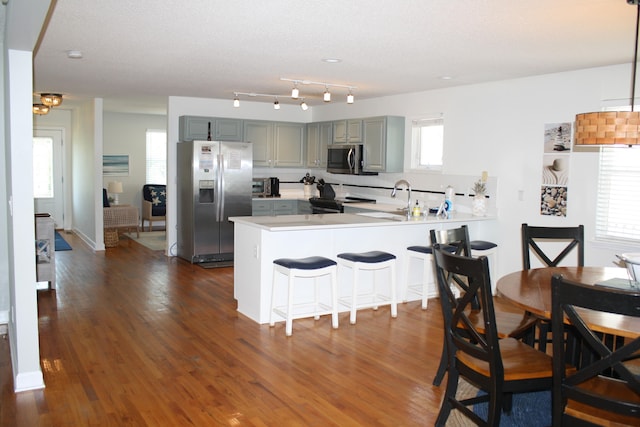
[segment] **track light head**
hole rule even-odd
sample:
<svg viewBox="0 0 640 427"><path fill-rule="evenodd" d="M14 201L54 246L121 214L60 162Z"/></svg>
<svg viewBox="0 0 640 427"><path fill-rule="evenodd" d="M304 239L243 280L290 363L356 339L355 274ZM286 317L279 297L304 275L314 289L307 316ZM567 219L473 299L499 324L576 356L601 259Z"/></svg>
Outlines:
<svg viewBox="0 0 640 427"><path fill-rule="evenodd" d="M297 83L292 90L291 94L291 98L296 99L300 98L299 97L299 89L297 87Z"/></svg>
<svg viewBox="0 0 640 427"><path fill-rule="evenodd" d="M330 102L331 100L331 94L328 89L328 87L326 87L323 97L324 102Z"/></svg>
<svg viewBox="0 0 640 427"><path fill-rule="evenodd" d="M274 108L275 110L279 110L280 109L280 105L278 100L276 99L274 103Z"/></svg>
<svg viewBox="0 0 640 427"><path fill-rule="evenodd" d="M347 96L347 104L353 104L354 102L354 96L350 91L348 95Z"/></svg>
<svg viewBox="0 0 640 427"><path fill-rule="evenodd" d="M234 97L233 106L236 108L240 106L240 102L237 94L234 94Z"/></svg>
<svg viewBox="0 0 640 427"><path fill-rule="evenodd" d="M302 110L306 111L308 108L308 106L304 100L304 98L299 106L303 109Z"/></svg>

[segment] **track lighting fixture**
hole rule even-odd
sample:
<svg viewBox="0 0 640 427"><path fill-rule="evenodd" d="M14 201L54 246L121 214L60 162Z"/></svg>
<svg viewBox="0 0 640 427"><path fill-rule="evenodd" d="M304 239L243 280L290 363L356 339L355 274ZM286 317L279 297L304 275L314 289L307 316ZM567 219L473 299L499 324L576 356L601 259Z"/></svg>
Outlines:
<svg viewBox="0 0 640 427"><path fill-rule="evenodd" d="M274 103L274 108L275 110L279 110L280 109L280 105L278 99L277 101L277 97Z"/></svg>
<svg viewBox="0 0 640 427"><path fill-rule="evenodd" d="M327 86L325 86L325 91L323 97L323 101L326 102L330 102L331 100L331 94Z"/></svg>
<svg viewBox="0 0 640 427"><path fill-rule="evenodd" d="M298 88L298 84L307 85L321 85L325 87L325 90L323 94L323 102L331 102L331 94L329 88L332 87L338 87L348 89L349 93L347 100L348 103L354 103L354 97L352 91L358 87L354 86L330 83L326 82L319 82L307 80L293 79L285 78L281 77L280 80L285 81L292 82L294 86L291 97L295 99L298 99L300 95L300 92Z"/></svg>
<svg viewBox="0 0 640 427"><path fill-rule="evenodd" d="M308 106L304 100L304 98L303 98L301 103L300 106L302 109L302 110L306 111L308 108Z"/></svg>
<svg viewBox="0 0 640 427"><path fill-rule="evenodd" d="M234 94L233 106L236 108L240 106L240 102L237 93Z"/></svg>

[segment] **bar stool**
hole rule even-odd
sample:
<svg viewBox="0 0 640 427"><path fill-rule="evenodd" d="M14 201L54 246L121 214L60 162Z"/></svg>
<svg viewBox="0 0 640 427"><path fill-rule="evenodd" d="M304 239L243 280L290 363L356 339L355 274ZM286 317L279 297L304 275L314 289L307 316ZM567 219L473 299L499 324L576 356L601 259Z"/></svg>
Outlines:
<svg viewBox="0 0 640 427"><path fill-rule="evenodd" d="M298 259L284 258L274 260L270 317L269 326L275 325L274 313L285 319L285 330L286 336L292 336L292 320L313 316L317 321L321 315L332 314L332 328L338 328L337 274L337 264L333 259L317 256ZM294 303L294 282L296 278L314 278L314 298L312 302ZM287 297L286 306L276 306L276 281L278 273L288 276ZM331 297L331 306L320 301L317 278L330 275Z"/></svg>
<svg viewBox="0 0 640 427"><path fill-rule="evenodd" d="M342 253L337 255L339 265L349 268L353 271L352 291L351 296L340 298L339 302L350 307L350 324L356 324L356 310L363 308L368 308L373 307L375 311L381 305L391 305L391 317L397 317L396 282L396 256L390 253L379 251L372 251L363 253ZM376 277L376 272L383 269L387 269L390 277L390 296L379 293ZM371 271L373 275L373 288L371 292L362 294L359 293L359 273L362 271Z"/></svg>
<svg viewBox="0 0 640 427"><path fill-rule="evenodd" d="M404 296L404 303L408 300L409 292L421 296L422 309L427 309L429 292L430 287L435 289L436 285L434 273L434 262L431 246L408 246L407 248L405 267L405 278L406 284ZM412 260L416 260L422 262L423 268L422 278L421 282L414 284L410 284L410 269ZM450 245L446 245L442 248L448 251L454 253L456 248Z"/></svg>
<svg viewBox="0 0 640 427"><path fill-rule="evenodd" d="M489 262L489 266L491 283L492 294L496 296L496 279L495 274L497 274L497 244L489 241L479 240L470 241L471 254L473 257L486 256Z"/></svg>

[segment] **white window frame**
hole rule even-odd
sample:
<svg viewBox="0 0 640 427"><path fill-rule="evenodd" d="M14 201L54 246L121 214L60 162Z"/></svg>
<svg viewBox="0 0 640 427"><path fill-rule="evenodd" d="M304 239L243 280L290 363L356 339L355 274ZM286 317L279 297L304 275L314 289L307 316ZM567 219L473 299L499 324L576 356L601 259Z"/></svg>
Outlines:
<svg viewBox="0 0 640 427"><path fill-rule="evenodd" d="M145 177L145 184L159 184L166 185L167 167L167 141L166 130L162 129L146 129L146 151L145 156L146 160Z"/></svg>
<svg viewBox="0 0 640 427"><path fill-rule="evenodd" d="M412 120L411 153L410 164L413 171L427 171L440 172L443 170L444 154L444 119L442 114L439 115L416 118ZM437 126L439 129L434 133L426 133L425 131L430 128L434 130ZM430 158L425 161L426 156Z"/></svg>

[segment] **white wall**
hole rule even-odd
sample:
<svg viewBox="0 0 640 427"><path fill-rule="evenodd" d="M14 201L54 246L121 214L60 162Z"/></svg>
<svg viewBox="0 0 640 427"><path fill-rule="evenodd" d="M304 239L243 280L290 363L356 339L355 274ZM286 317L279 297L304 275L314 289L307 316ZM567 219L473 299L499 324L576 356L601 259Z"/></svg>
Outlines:
<svg viewBox="0 0 640 427"><path fill-rule="evenodd" d="M312 108L306 113L296 107L282 115L272 109L270 104L242 102L241 107L234 110L230 101L169 97L168 114L169 141L177 141L178 117L184 115L253 118L306 122L388 115L398 115L407 117L405 154L410 146L410 118L443 112L445 123L445 168L442 176L425 173L380 174L376 177L329 175L331 181L389 187L399 178L407 178L415 188L439 190L451 180L461 182L457 191L466 192L464 176L470 185L485 169L494 180L490 194L497 203L498 222L493 240L500 244L498 276L521 268L520 227L522 223L553 226L584 224L586 229L586 264L611 266L615 259L614 254L630 248L606 247L593 242L598 152L571 152L569 186L568 213L566 218L540 216L539 198L543 155L543 135L545 123L574 122L576 113L600 110L605 100L619 99L621 104L628 103L630 65L620 65L476 85L472 85L368 100L356 100L356 104L335 103ZM175 170L171 170L173 185L170 189L168 229L175 225L175 176ZM271 169L272 174L294 178L306 171L300 170ZM169 147L169 168L175 161L175 147ZM317 176L328 176L321 171L311 170Z"/></svg>
<svg viewBox="0 0 640 427"><path fill-rule="evenodd" d="M141 209L142 193L142 187L146 182L146 130L151 129L157 129L166 130L167 122L166 115L132 114L104 112L104 154L129 154L130 172L128 176L103 177L102 182L103 188L107 188L109 181L119 181L123 183L123 193L119 195L119 204L130 204Z"/></svg>

